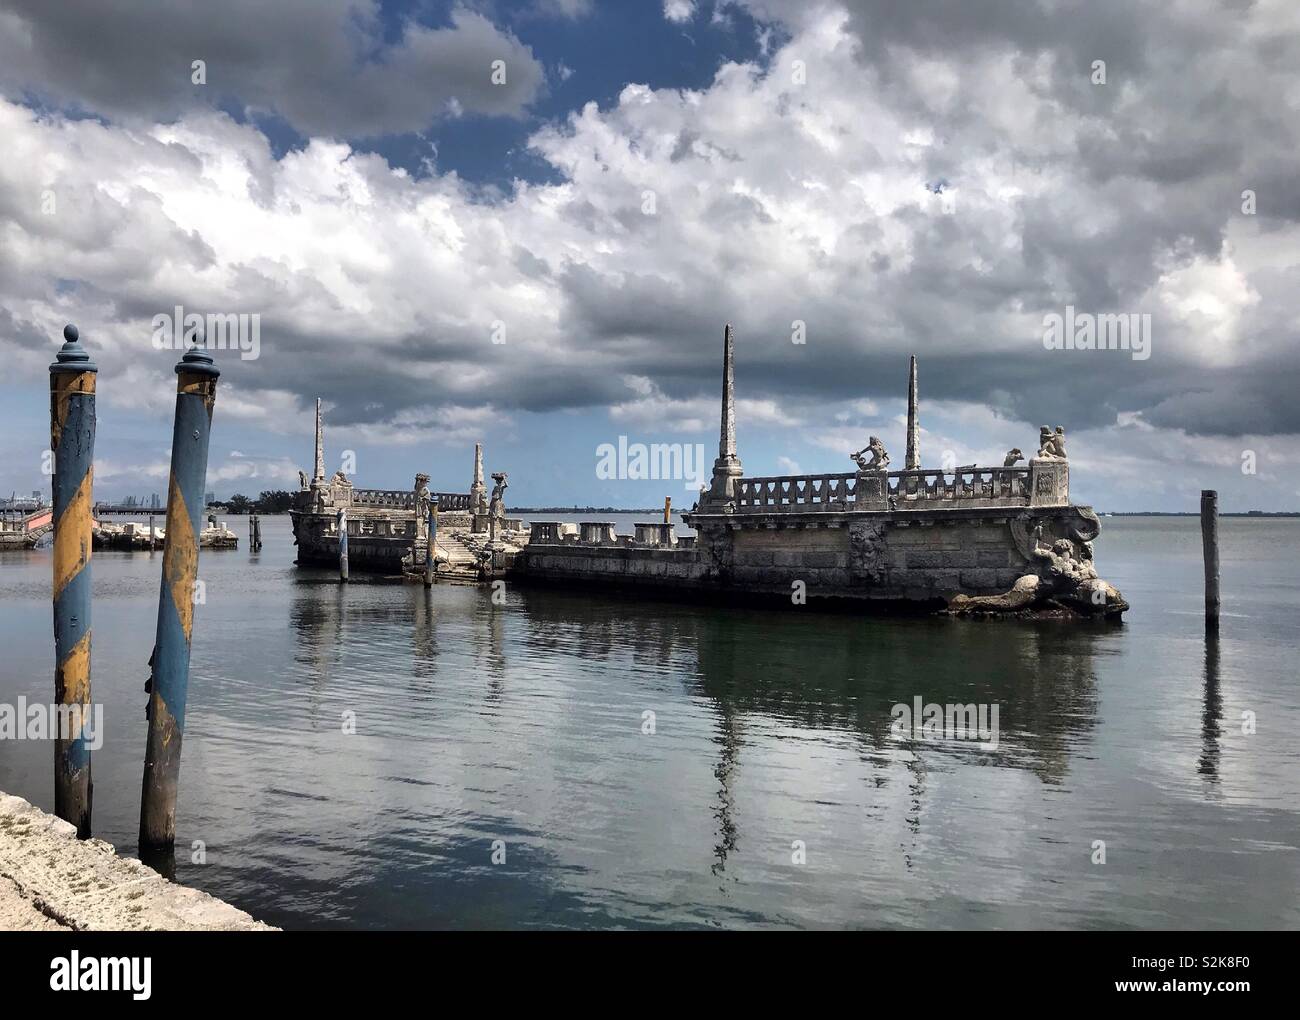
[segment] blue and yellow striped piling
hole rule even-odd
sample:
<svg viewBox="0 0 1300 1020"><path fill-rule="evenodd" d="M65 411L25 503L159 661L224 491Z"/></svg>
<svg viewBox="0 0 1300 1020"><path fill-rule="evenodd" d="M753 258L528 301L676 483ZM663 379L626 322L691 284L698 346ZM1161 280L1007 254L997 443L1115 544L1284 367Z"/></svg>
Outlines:
<svg viewBox="0 0 1300 1020"><path fill-rule="evenodd" d="M438 503L432 501L429 505L428 518L428 536L424 580L424 587L432 587L436 568L436 550Z"/></svg>
<svg viewBox="0 0 1300 1020"><path fill-rule="evenodd" d="M69 323L63 330L65 341L50 369L51 395L51 449L54 455L53 494L53 609L56 658L55 699L61 710L55 748L55 814L76 826L79 838L90 836L92 801L91 762L85 727L91 716L91 569L93 482L93 456L96 426L96 367L78 341L78 329Z"/></svg>
<svg viewBox="0 0 1300 1020"><path fill-rule="evenodd" d="M339 558L339 574L341 582L347 582L349 578L348 543L346 511L343 507L337 511L337 523Z"/></svg>
<svg viewBox="0 0 1300 1020"><path fill-rule="evenodd" d="M148 712L149 724L141 803L140 844L142 849L168 848L174 844L176 803L188 686L194 599L211 421L219 373L209 355L195 347L186 353L176 367L178 382L172 448L161 587Z"/></svg>

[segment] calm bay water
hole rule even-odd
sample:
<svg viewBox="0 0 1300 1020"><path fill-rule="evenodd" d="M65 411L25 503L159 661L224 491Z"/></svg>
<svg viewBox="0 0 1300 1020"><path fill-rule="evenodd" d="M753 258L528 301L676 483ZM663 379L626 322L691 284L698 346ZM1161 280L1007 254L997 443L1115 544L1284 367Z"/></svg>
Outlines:
<svg viewBox="0 0 1300 1020"><path fill-rule="evenodd" d="M1294 654L1300 605L1300 520L1222 520L1225 613L1218 643L1207 646L1203 628L1199 523L1193 518L1106 518L1096 547L1100 570L1134 605L1123 625L857 618L807 610L728 609L509 587L500 607L480 587L334 584L329 573L296 570L287 519L263 518L264 550L249 554L244 519L231 518L242 548L201 554L207 602L197 612L178 822L177 877L284 927L676 926L1297 928L1300 920L1300 675ZM154 635L161 554L97 553L94 560L94 698L105 705L106 744L94 756L94 834L134 853L146 728L144 683ZM49 552L0 555L0 702L50 701L53 669ZM924 701L999 704L1000 744L994 752L961 742L904 742L889 734L893 704ZM0 788L52 810L52 745L0 740ZM207 864L189 862L194 840L206 844ZM1093 864L1093 841L1106 841L1106 864ZM1255 712L1258 732L1242 734L1244 711ZM644 712L655 712L655 734L642 734ZM807 862L792 864L795 841L803 842ZM504 841L505 862L492 863L495 840ZM355 713L356 734L343 733L345 713Z"/></svg>

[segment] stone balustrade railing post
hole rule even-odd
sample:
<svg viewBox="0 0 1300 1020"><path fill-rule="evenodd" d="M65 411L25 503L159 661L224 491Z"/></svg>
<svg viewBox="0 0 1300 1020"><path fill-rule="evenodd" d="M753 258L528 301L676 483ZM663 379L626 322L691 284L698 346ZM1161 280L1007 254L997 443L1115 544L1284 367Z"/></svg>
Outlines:
<svg viewBox="0 0 1300 1020"><path fill-rule="evenodd" d="M1030 462L1030 481L1029 506L1047 506L1066 505L1069 501L1069 469L1067 460L1056 458L1032 458Z"/></svg>

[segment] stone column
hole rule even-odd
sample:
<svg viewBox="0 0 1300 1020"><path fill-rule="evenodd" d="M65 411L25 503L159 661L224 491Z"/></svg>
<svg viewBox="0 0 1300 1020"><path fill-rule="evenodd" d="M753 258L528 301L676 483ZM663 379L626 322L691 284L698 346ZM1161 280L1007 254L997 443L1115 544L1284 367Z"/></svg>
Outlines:
<svg viewBox="0 0 1300 1020"><path fill-rule="evenodd" d="M907 442L905 460L905 468L909 470L919 469L921 466L919 452L918 397L917 370L917 360L914 354L910 360L907 429Z"/></svg>
<svg viewBox="0 0 1300 1020"><path fill-rule="evenodd" d="M734 339L731 325L727 323L724 333L724 353L719 453L713 468L712 486L706 497L707 502L717 507L734 500L735 480L743 475L743 469L736 448L733 359L734 355Z"/></svg>
<svg viewBox="0 0 1300 1020"><path fill-rule="evenodd" d="M323 447L323 433L321 400L318 396L316 403L315 430L315 455L314 480L321 481L325 478Z"/></svg>
<svg viewBox="0 0 1300 1020"><path fill-rule="evenodd" d="M476 443L474 453L474 468L472 481L470 489L470 506L471 512L477 514L485 511L487 499L483 471L482 443Z"/></svg>

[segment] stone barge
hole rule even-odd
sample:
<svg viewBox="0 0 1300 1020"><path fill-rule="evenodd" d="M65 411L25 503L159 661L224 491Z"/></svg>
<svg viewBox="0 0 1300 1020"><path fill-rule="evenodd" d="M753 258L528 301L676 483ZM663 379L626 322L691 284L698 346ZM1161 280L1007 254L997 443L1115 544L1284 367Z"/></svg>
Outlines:
<svg viewBox="0 0 1300 1020"><path fill-rule="evenodd" d="M310 479L300 471L300 487L289 510L299 566L338 567L340 556L340 527L346 530L350 569L383 576L414 579L422 577L429 544L431 512L433 507L435 576L441 580L476 581L503 574L527 540L523 522L505 516L504 496L507 474L499 472L492 475L495 485L490 498L483 479L482 445L476 443L473 480L467 493L433 492L428 489L429 476L421 472L410 490L357 489L341 470L327 478L324 467L323 425L319 398L316 409L315 469Z"/></svg>
<svg viewBox="0 0 1300 1020"><path fill-rule="evenodd" d="M920 465L916 361L911 364L906 468L891 472L885 447L876 437L853 457L858 469L852 473L745 477L736 448L732 332L725 330L720 444L711 484L683 519L696 533L680 539L668 523L637 524L635 536L617 536L611 523L585 523L576 529L556 521L533 522L529 542L511 564L511 576L536 583L609 587L718 598L942 610L963 614L1003 613L1119 617L1128 607L1120 593L1096 574L1092 546L1101 526L1091 507L1071 504L1063 428L1041 430L1039 452L1022 467L1020 450L1010 449L1002 466L923 470Z"/></svg>
<svg viewBox="0 0 1300 1020"><path fill-rule="evenodd" d="M149 524L127 522L122 524L99 523L92 529L92 548L97 551L106 550L138 551L164 548L166 529ZM199 547L203 549L238 549L238 536L223 523L210 516L208 525L199 532Z"/></svg>
<svg viewBox="0 0 1300 1020"><path fill-rule="evenodd" d="M33 548L53 527L53 507L38 507L30 512L0 512L0 550L26 549Z"/></svg>

